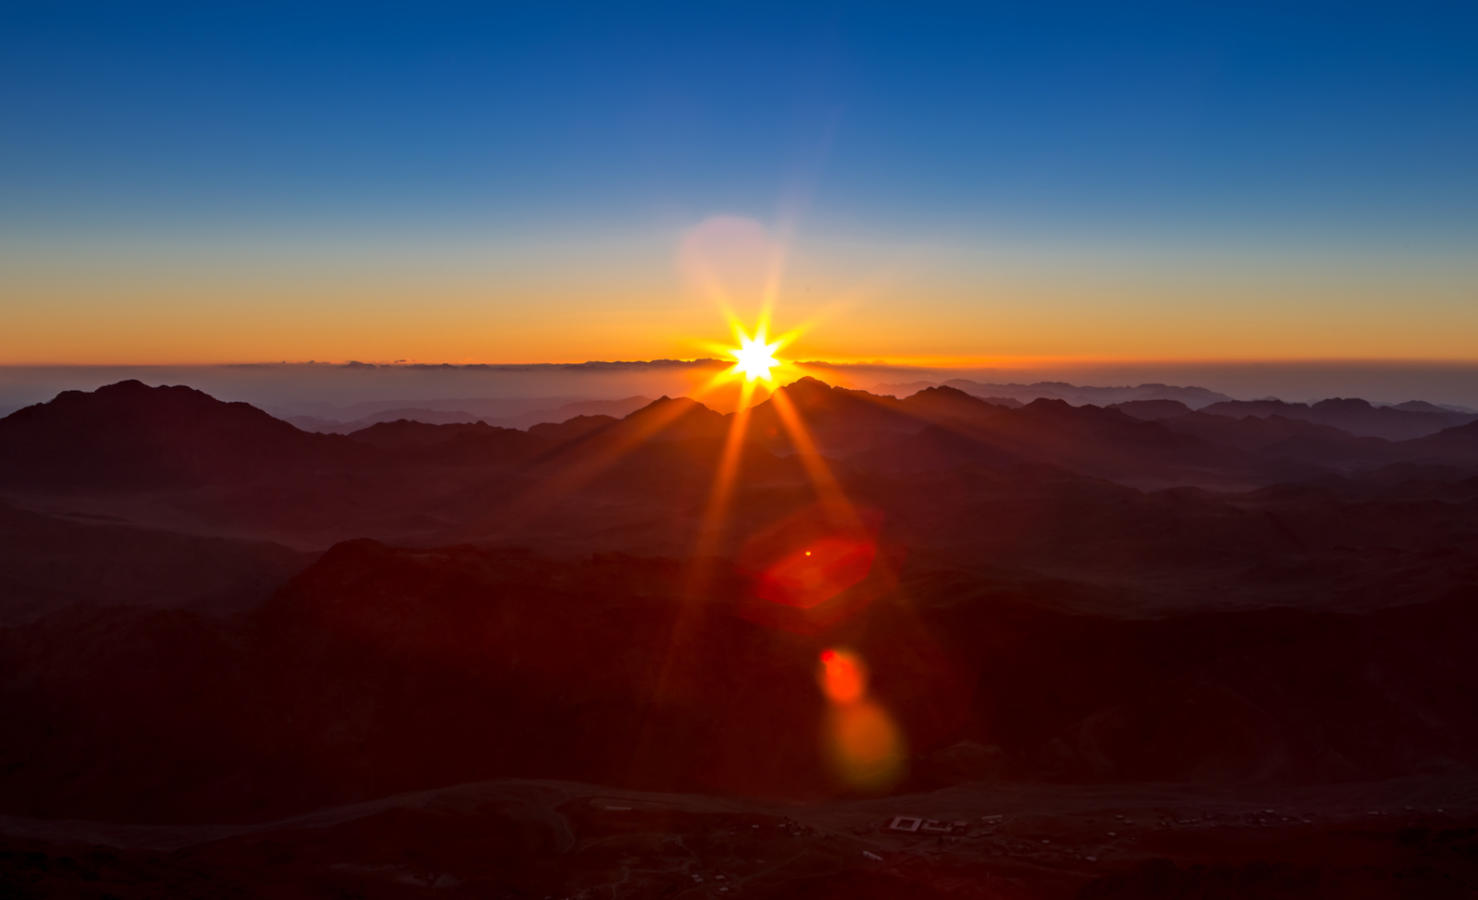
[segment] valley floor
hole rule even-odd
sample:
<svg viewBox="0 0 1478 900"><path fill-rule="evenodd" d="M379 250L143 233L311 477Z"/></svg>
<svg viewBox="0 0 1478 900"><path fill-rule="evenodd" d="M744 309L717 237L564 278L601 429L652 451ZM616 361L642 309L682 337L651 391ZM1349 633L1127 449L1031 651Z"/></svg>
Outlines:
<svg viewBox="0 0 1478 900"><path fill-rule="evenodd" d="M254 825L147 826L0 817L0 892L6 896L139 897L817 897L1146 898L1169 897L1472 897L1478 886L1478 778L1420 777L1381 782L1293 788L1156 784L1103 786L972 784L934 792L806 805L625 790L561 781L500 780L404 794ZM901 833L888 828L897 815L953 822L954 834Z"/></svg>

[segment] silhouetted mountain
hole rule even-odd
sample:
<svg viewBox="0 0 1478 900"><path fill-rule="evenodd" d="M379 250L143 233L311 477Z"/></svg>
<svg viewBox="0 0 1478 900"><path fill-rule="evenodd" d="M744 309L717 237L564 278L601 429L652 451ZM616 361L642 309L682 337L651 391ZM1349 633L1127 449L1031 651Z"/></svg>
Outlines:
<svg viewBox="0 0 1478 900"><path fill-rule="evenodd" d="M133 527L113 521L42 515L0 504L0 627L34 619L69 608L108 607L176 608L215 615L236 613L260 604L287 578L307 565L313 556L265 541L235 541Z"/></svg>
<svg viewBox="0 0 1478 900"><path fill-rule="evenodd" d="M1022 404L1014 402L1004 404L977 397L953 387L941 386L926 388L902 400L899 408L916 417L931 422L978 422L985 418L991 418L1001 410L1019 408Z"/></svg>
<svg viewBox="0 0 1478 900"><path fill-rule="evenodd" d="M631 396L613 400L584 400L568 402L554 407L534 409L511 416L503 416L489 420L491 424L517 428L529 429L541 424L556 424L583 417L601 417L622 418L650 404L652 398L641 396Z"/></svg>
<svg viewBox="0 0 1478 900"><path fill-rule="evenodd" d="M858 454L875 466L888 452L867 452L888 445L900 451L909 444L899 439L919 433L928 425L940 426L974 442L977 462L1026 461L1069 469L1093 476L1128 479L1137 483L1162 480L1198 483L1217 480L1243 483L1273 476L1258 461L1114 411L1091 406L1073 407L1060 400L1038 400L1016 410L997 406L952 387L930 388L903 400L827 386L813 379L804 379L780 389L790 400L810 435L825 452L843 456ZM784 418L772 399L754 408L753 427L775 447L789 444ZM956 454L965 452L965 444L953 439Z"/></svg>
<svg viewBox="0 0 1478 900"><path fill-rule="evenodd" d="M317 543L358 533L393 539L476 538L480 528L504 535L497 511L538 492L522 486L530 479L564 485L558 493L590 489L621 494L623 503L682 483L682 497L703 496L734 419L686 399L660 399L618 421L589 416L524 432L481 424L435 425L405 421L381 423L347 436L307 434L242 404L222 404L196 391L125 385L36 407L0 422L0 457L13 459L27 486L166 489L218 484L222 490L152 508L143 522L175 527L202 527L217 533ZM950 388L932 388L903 400L830 387L811 378L779 389L818 451L858 467L898 468L884 458L932 425L953 431L949 454L975 466L1032 464L1142 484L1263 483L1290 477L1290 471L1114 411L1044 400L1013 411ZM773 397L751 410L746 435L751 448L741 461L750 476L764 483L795 485L805 481L787 421Z"/></svg>
<svg viewBox="0 0 1478 900"><path fill-rule="evenodd" d="M636 496L667 510L696 514L714 481L717 462L728 439L732 416L724 416L691 399L662 397L622 419L605 424L585 423L579 429L581 433L542 456L525 474L531 478L563 486L564 493L577 491L588 498L620 494L626 503ZM745 479L766 483L800 483L803 471L794 459L782 460L758 446L751 446L741 460Z"/></svg>
<svg viewBox="0 0 1478 900"><path fill-rule="evenodd" d="M1159 421L1183 416L1192 412L1191 408L1180 401L1164 399L1128 401L1112 404L1107 407L1117 410L1135 418L1151 421Z"/></svg>
<svg viewBox="0 0 1478 900"><path fill-rule="evenodd" d="M1449 414L1453 413L1470 414L1474 411L1453 406L1447 406L1435 404L1424 401L1406 401L1401 403L1391 405L1392 408L1411 412L1435 414Z"/></svg>
<svg viewBox="0 0 1478 900"><path fill-rule="evenodd" d="M1239 417L1198 412L1163 420L1166 427L1182 433L1193 434L1205 440L1251 451L1258 451L1292 438L1315 436L1375 442L1379 440L1371 438L1361 439L1333 427L1278 415L1264 417L1251 415Z"/></svg>
<svg viewBox="0 0 1478 900"><path fill-rule="evenodd" d="M427 402L434 405L405 407L383 402L363 402L337 411L339 419L325 415L282 414L282 418L303 430L327 433L346 434L363 430L375 424L403 419L428 424L467 424L480 422L499 427L527 430L538 424L557 423L583 416L599 416L622 417L651 402L648 397L634 396L613 400L572 400L557 402L558 398L539 400L521 400L510 398L454 398ZM459 403L468 408L456 408Z"/></svg>
<svg viewBox="0 0 1478 900"><path fill-rule="evenodd" d="M1343 402L1225 417L1160 397L1106 408L1042 398L1012 409L946 385L897 399L801 379L741 416L665 397L622 417L582 416L521 431L484 424L379 423L346 436L304 433L257 410L189 390L128 383L63 396L0 421L0 630L0 893L100 896L145 870L166 879L161 894L256 896L310 878L325 894L603 896L616 884L672 896L705 885L812 892L818 871L848 873L847 896L878 896L878 871L912 873L886 888L901 897L928 880L942 897L1017 885L994 870L946 871L949 850L989 841L1017 871L1038 872L1036 855L1061 846L1074 877L1053 891L1161 891L1145 855L1237 860L1255 837L1269 854L1337 833L1348 859L1397 842L1381 811L1424 804L1451 818L1478 772L1477 671L1465 661L1478 615L1478 421L1402 442L1352 434L1314 418L1406 424L1447 413ZM840 649L866 664L866 706L901 736L894 779L862 788L836 767L837 739L855 709L818 691ZM1415 895L1460 882L1462 848L1402 837ZM1277 886L1280 876L1257 869L1175 869L1173 884ZM966 838L927 838L883 830L899 811L966 821ZM739 848L699 873L692 860L717 848ZM672 873L632 864L669 854ZM1068 825L1051 817L1065 804L1080 810Z"/></svg>
<svg viewBox="0 0 1478 900"><path fill-rule="evenodd" d="M980 470L1014 468L1025 463L1020 457L983 442L967 429L942 425L928 425L919 431L908 433L890 440L881 440L868 448L846 457L849 465L870 475L915 476L944 473L968 467L976 479L995 479Z"/></svg>
<svg viewBox="0 0 1478 900"><path fill-rule="evenodd" d="M1435 434L1405 442L1399 445L1399 449L1406 458L1418 462L1431 462L1444 463L1464 467L1478 467L1478 420L1467 424L1449 428Z"/></svg>
<svg viewBox="0 0 1478 900"><path fill-rule="evenodd" d="M1346 471L1385 464L1399 457L1399 451L1389 442L1375 437L1358 437L1334 427L1279 415L1234 417L1197 412L1164 421L1166 427L1181 433L1194 435L1211 443L1258 454L1266 459L1291 461L1307 465L1307 471L1287 470L1286 477L1315 477L1319 469Z"/></svg>
<svg viewBox="0 0 1478 900"><path fill-rule="evenodd" d="M245 403L224 403L190 387L148 387L137 381L125 381L87 393L67 390L48 403L29 406L0 420L0 481L28 485L139 487L198 484L227 480L246 480L280 473L283 466L345 464L354 459L354 445L344 439L306 433Z"/></svg>
<svg viewBox="0 0 1478 900"><path fill-rule="evenodd" d="M353 441L375 447L400 460L417 462L468 465L488 465L526 459L548 447L548 442L539 436L515 429L494 427L484 423L435 425L403 420L379 423L348 435Z"/></svg>
<svg viewBox="0 0 1478 900"><path fill-rule="evenodd" d="M991 446L1021 459L1063 467L1086 474L1144 484L1246 483L1281 477L1281 473L1265 469L1261 462L1232 449L1215 446L1193 436L1175 433L1161 423L1139 420L1116 410L1090 406L1074 407L1061 400L1038 399L1017 410L1007 410L980 422L970 433Z"/></svg>
<svg viewBox="0 0 1478 900"><path fill-rule="evenodd" d="M1159 384L1144 384L1136 386L1082 386L1061 382L1039 382L1031 384L1001 383L985 383L964 379L951 379L943 384L982 398L995 401L1012 400L1026 404L1038 399L1058 399L1073 405L1093 405L1106 406L1133 401L1170 400L1182 403L1191 408L1200 408L1216 402L1230 400L1226 395L1195 386L1183 387ZM875 389L881 394L906 395L935 385L930 382L915 382L906 384L881 384Z"/></svg>
<svg viewBox="0 0 1478 900"><path fill-rule="evenodd" d="M591 434L600 439L627 438L656 441L722 437L727 434L727 423L724 416L687 397L672 398L664 396L626 416L607 428Z"/></svg>
<svg viewBox="0 0 1478 900"><path fill-rule="evenodd" d="M1267 417L1276 415L1335 427L1356 435L1380 437L1389 440L1405 440L1431 434L1446 428L1474 420L1476 416L1448 411L1435 412L1415 411L1391 407L1377 407L1362 399L1337 398L1320 401L1314 404L1288 403L1280 400L1230 401L1213 404L1200 411L1205 413L1240 418L1247 416Z"/></svg>
<svg viewBox="0 0 1478 900"><path fill-rule="evenodd" d="M323 433L346 434L364 430L378 423L405 420L433 425L474 423L482 421L472 413L460 410L448 410L411 407L382 410L352 421L341 421L312 416L284 416L285 420L303 430Z"/></svg>
<svg viewBox="0 0 1478 900"><path fill-rule="evenodd" d="M618 419L607 415L578 415L562 422L547 422L534 425L528 429L529 433L553 445L561 444L577 439L614 423Z"/></svg>
<svg viewBox="0 0 1478 900"><path fill-rule="evenodd" d="M1082 545L1059 530L1001 517L986 522L1036 544L1029 569L963 569L920 561L901 571L908 604L877 600L812 637L775 629L744 612L754 601L748 574L727 568L707 582L701 604L685 596L689 568L679 561L601 555L570 563L523 552L458 547L406 550L360 540L338 546L292 580L248 622L213 622L179 612L70 612L0 632L0 689L14 732L0 752L0 806L63 815L183 817L279 813L303 803L341 802L436 784L506 775L570 778L669 789L814 792L825 780L813 744L822 701L809 687L816 652L833 641L854 647L880 675L878 691L920 753L974 739L999 748L1003 777L1081 782L1270 779L1320 782L1396 776L1431 765L1472 765L1476 733L1469 702L1478 675L1458 663L1475 615L1455 581L1391 588L1412 577L1366 551L1392 530L1389 510L1330 503L1327 512L1287 517L1281 525L1260 514L1237 525L1291 536L1260 547L1226 543L1220 550L1245 565L1235 589L1257 602L1205 597L1200 576L1164 542L1164 524L1113 532L1120 577L1166 581L1187 595L1176 612L1146 618L1118 597L1127 587L1075 568ZM1197 530L1176 540L1206 542L1210 520L1176 513L1172 498L1157 515ZM1105 498L1070 510L1088 535L1112 522L1094 520ZM1318 585L1327 595L1291 610L1285 600ZM1035 571L1053 555L1065 567L1050 578ZM859 587L888 588L881 570ZM1431 544L1408 540L1413 563ZM1452 562L1427 559L1425 577ZM1461 566L1478 562L1469 544Z"/></svg>
<svg viewBox="0 0 1478 900"><path fill-rule="evenodd" d="M814 378L807 377L777 389L778 397L772 397L754 407L750 417L750 429L757 439L772 447L786 449L792 446L791 427L784 412L787 403L806 433L823 452L842 454L865 449L881 439L918 430L923 426L920 419L906 411L895 398L878 396L867 392L829 386Z"/></svg>

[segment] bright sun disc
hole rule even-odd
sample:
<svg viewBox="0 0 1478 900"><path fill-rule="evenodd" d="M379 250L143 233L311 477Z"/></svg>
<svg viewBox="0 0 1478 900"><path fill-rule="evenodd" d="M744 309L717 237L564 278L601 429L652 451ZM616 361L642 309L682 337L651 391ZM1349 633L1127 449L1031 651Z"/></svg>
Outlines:
<svg viewBox="0 0 1478 900"><path fill-rule="evenodd" d="M740 336L740 346L729 351L737 360L734 369L745 376L748 381L769 380L772 368L780 364L773 354L780 346L779 342L767 343L763 331L754 337Z"/></svg>

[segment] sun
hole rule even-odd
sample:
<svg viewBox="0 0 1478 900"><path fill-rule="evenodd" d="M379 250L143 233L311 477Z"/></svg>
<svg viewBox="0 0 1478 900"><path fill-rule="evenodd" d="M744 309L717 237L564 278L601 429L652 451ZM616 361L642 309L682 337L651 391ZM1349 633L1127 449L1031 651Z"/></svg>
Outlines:
<svg viewBox="0 0 1478 900"><path fill-rule="evenodd" d="M763 309L752 330L744 326L730 309L725 308L724 312L732 337L730 342L695 342L710 354L709 360L733 359L733 364L714 373L709 387L715 388L726 383L739 382L742 388L741 404L746 403L755 391L771 390L786 371L799 367L798 363L779 358L777 354L792 343L801 332L801 327L776 334L772 332L768 307Z"/></svg>
<svg viewBox="0 0 1478 900"><path fill-rule="evenodd" d="M771 369L781 364L774 354L782 342L767 342L764 330L759 330L753 338L738 332L739 347L727 351L737 360L732 371L736 374L743 374L747 381L771 380Z"/></svg>

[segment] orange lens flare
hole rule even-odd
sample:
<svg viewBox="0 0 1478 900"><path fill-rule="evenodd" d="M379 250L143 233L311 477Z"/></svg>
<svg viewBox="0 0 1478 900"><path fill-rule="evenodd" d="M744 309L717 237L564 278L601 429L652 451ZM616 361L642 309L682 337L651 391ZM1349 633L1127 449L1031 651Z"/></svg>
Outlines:
<svg viewBox="0 0 1478 900"><path fill-rule="evenodd" d="M862 700L855 703L833 706L828 715L825 752L834 774L853 789L868 791L884 791L895 785L903 774L904 755L902 737L891 716L881 707L872 701Z"/></svg>
<svg viewBox="0 0 1478 900"><path fill-rule="evenodd" d="M826 698L834 704L850 704L862 699L866 692L868 674L865 665L859 657L849 651L830 649L822 652L818 669L818 682Z"/></svg>
<svg viewBox="0 0 1478 900"><path fill-rule="evenodd" d="M882 706L867 697L868 675L866 664L857 654L843 649L829 648L820 654L817 676L818 684L829 703L823 734L823 753L833 774L852 789L872 791L886 790L896 784L902 776L905 757L902 735L894 720Z"/></svg>

